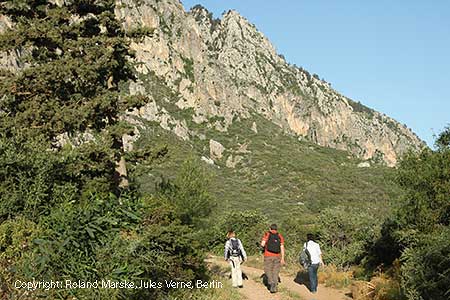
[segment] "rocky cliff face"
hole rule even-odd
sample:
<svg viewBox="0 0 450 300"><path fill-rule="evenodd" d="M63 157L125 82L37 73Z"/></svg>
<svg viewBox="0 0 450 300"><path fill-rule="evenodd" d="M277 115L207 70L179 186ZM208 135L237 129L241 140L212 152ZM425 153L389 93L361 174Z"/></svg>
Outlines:
<svg viewBox="0 0 450 300"><path fill-rule="evenodd" d="M144 27L151 29L153 33L140 41L131 44L136 53L137 70L143 75L151 73L164 80L178 97L176 104L179 109L193 108L193 120L224 132L231 123L258 113L290 132L323 146L346 150L364 159L382 159L389 165L394 165L402 154L409 149L417 149L425 144L410 130L391 118L354 102L332 89L329 84L301 69L289 64L278 54L266 37L244 18L234 11L229 11L223 15L221 20L214 20L205 8L197 6L187 13L178 0L119 0L116 13L128 30Z"/></svg>
<svg viewBox="0 0 450 300"><path fill-rule="evenodd" d="M258 114L278 125L288 133L298 135L299 139L306 139L323 146L346 150L363 159L380 159L392 166L405 151L422 147L423 143L414 133L391 118L352 101L331 88L329 84L301 69L287 63L282 56L278 55L269 40L244 18L234 11L229 11L223 15L221 20L215 19L205 8L198 6L187 12L178 0L117 0L115 14L128 32L145 29L147 33L144 38L134 39L131 45L136 54L134 61L139 80L129 86L129 93L147 95L149 100L147 105L138 111L131 113L129 119L139 125L132 115L157 122L164 128L172 131L186 141L195 136L202 138L189 124L199 124L223 132L227 131L231 124ZM1 53L0 63L12 69L20 68L16 53ZM0 30L10 26L9 20L0 19ZM170 104L173 109L169 111L163 104Z"/></svg>

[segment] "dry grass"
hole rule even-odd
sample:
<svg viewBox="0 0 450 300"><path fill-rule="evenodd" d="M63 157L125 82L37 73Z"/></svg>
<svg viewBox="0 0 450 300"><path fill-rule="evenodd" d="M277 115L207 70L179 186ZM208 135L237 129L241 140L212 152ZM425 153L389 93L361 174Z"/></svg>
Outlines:
<svg viewBox="0 0 450 300"><path fill-rule="evenodd" d="M373 276L369 282L367 281L356 280L353 275L355 270L351 269L347 271L339 271L334 265L327 265L319 269L319 282L327 286L335 288L340 288L351 287L352 297L356 300L399 300L403 299L400 286L399 274L397 269L394 267L389 273L377 272L375 276Z"/></svg>
<svg viewBox="0 0 450 300"><path fill-rule="evenodd" d="M400 287L399 282L393 280L384 276L375 276L370 282L360 281L356 281L352 284L352 288L351 288L353 299L358 300L398 300L403 299Z"/></svg>
<svg viewBox="0 0 450 300"><path fill-rule="evenodd" d="M321 283L327 286L340 289L350 286L354 279L353 277L353 273L351 270L347 271L340 271L333 265L327 265L319 268L318 279L319 283Z"/></svg>

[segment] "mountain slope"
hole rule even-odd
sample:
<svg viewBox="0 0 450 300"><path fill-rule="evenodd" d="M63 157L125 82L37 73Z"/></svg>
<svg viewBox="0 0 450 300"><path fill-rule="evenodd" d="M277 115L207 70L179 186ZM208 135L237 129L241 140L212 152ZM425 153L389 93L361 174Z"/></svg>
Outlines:
<svg viewBox="0 0 450 300"><path fill-rule="evenodd" d="M234 123L229 127L228 132L218 133L215 129L197 128L205 136L187 141L180 140L175 134L161 128L158 123L144 121L146 129L142 131L142 136L135 144L137 148L154 147L158 149L165 148L168 154L167 158L151 170L138 166L139 182L143 191L147 193L153 193L156 185L163 178L174 178L184 160L190 157L214 157L214 163L206 164L211 180L211 191L219 202L219 211L256 209L277 220L282 221L290 214L307 215L320 212L324 208L339 205L346 205L366 209L370 207L374 213L386 212L392 202L399 194L399 188L394 182L394 169L375 165L368 168L361 167L359 160L349 156L347 152L319 146L305 141L300 141L294 136L285 134L282 129L257 114L248 119ZM216 142L223 146L222 151L214 151ZM258 133L251 130L255 123Z"/></svg>
<svg viewBox="0 0 450 300"><path fill-rule="evenodd" d="M174 96L171 100L174 110L188 111L188 118L173 119L171 113L164 117L163 128L171 127L176 134L184 139L190 139L197 134L186 123L203 124L220 132L226 132L235 121L246 119L255 113L272 122L287 132L322 146L348 151L360 158L382 161L392 167L406 151L423 147L423 142L407 128L391 118L357 103L334 91L329 84L319 79L317 75L311 76L307 71L288 64L265 37L255 27L235 11L226 12L220 20L214 20L206 9L198 5L187 13L178 0L146 0L142 1L120 0L115 13L129 32L144 28L152 32L144 38L133 42L132 47L136 52L136 69L142 80L131 87L131 92L147 94L152 101L167 101L167 98L155 96L144 86L148 76L162 80Z"/></svg>

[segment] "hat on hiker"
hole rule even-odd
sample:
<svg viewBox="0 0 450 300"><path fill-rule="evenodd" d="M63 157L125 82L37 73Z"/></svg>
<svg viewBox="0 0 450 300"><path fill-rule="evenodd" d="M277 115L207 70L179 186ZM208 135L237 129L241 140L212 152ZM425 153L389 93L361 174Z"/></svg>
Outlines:
<svg viewBox="0 0 450 300"><path fill-rule="evenodd" d="M270 227L271 230L277 230L277 225L275 224L271 224Z"/></svg>

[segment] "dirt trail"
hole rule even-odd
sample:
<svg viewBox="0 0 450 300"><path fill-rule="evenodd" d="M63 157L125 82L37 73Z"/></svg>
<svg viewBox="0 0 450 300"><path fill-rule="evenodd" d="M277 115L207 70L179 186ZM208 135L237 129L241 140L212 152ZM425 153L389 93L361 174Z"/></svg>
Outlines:
<svg viewBox="0 0 450 300"><path fill-rule="evenodd" d="M352 299L345 295L345 291L338 290L331 288L329 288L319 284L318 291L316 294L312 294L305 285L295 282L294 278L281 274L280 273L281 282L279 285L279 293L271 294L261 282L260 277L263 273L263 270L252 267L245 266L245 264L241 266L243 271L250 279L244 281L244 288L238 290L247 300L285 300L286 298L293 299L298 299L298 295L301 300L347 300ZM212 264L218 265L222 267L228 267L228 264L223 260L216 257L212 257L206 261Z"/></svg>

